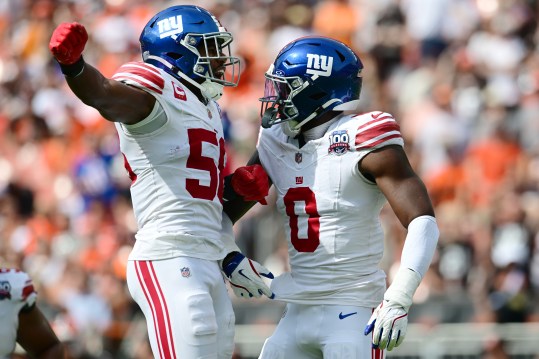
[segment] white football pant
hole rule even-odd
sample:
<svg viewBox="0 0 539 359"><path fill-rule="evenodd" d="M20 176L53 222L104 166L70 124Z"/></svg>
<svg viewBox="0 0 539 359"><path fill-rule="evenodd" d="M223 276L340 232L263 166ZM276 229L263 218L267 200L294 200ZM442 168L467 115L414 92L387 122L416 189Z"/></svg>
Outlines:
<svg viewBox="0 0 539 359"><path fill-rule="evenodd" d="M234 347L234 331L235 319L232 306L223 277L216 261L211 261L187 257L177 257L165 260L143 261L129 261L127 267L127 282L130 293L145 315L150 343L154 357L161 359L231 359Z"/></svg>
<svg viewBox="0 0 539 359"><path fill-rule="evenodd" d="M320 305L304 305L289 303L283 316L271 337L266 340L259 358L260 359L383 359L385 353L378 349L371 349L372 334L364 336L364 329L374 309L354 306Z"/></svg>

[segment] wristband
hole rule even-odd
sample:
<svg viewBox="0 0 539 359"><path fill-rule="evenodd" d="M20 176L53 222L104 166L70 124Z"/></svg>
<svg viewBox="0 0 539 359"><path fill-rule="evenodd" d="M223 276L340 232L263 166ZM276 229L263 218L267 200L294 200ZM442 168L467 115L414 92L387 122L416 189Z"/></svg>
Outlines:
<svg viewBox="0 0 539 359"><path fill-rule="evenodd" d="M72 78L79 76L83 71L85 66L85 62L82 56L75 63L67 65L66 64L62 64L58 62L62 73L67 77Z"/></svg>
<svg viewBox="0 0 539 359"><path fill-rule="evenodd" d="M239 264L245 257L244 255L237 251L233 251L233 252L228 253L222 261L221 265L222 269L229 278L230 276L232 271L228 270L227 271L227 267L231 264L234 263L234 268L236 268Z"/></svg>
<svg viewBox="0 0 539 359"><path fill-rule="evenodd" d="M233 174L224 177L224 184L223 199L225 202L234 200L242 198L242 197L235 192L231 183L233 175Z"/></svg>

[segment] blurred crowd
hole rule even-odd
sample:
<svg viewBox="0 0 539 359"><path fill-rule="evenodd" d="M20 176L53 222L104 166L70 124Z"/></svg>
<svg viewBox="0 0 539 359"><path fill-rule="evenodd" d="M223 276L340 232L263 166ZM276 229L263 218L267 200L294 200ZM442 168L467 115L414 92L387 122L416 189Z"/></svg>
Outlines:
<svg viewBox="0 0 539 359"><path fill-rule="evenodd" d="M141 314L129 296L125 282L125 265L136 231L129 195L130 181L124 169L114 126L101 118L99 113L81 103L70 91L47 49L51 33L59 22L77 21L85 25L91 38L84 53L85 59L110 77L122 63L140 59L138 37L147 20L160 10L171 5L195 3L213 12L234 36L233 51L243 59L240 86L228 89L221 100L228 146L228 171L245 164L255 146L260 123L259 97L264 93L264 73L282 46L297 37L313 34L329 36L347 43L359 54L365 68L361 99L363 111L382 110L393 114L401 126L406 151L431 194L441 232L439 247L432 265L414 299L409 321L428 325L462 322L539 322L539 65L539 2L531 0L217 0L186 1L114 0L1 0L0 5L0 267L20 267L32 276L39 292L38 301L60 338L69 343L73 358L151 358ZM286 242L273 206L256 205L235 227L239 246L250 256L270 267L277 274L287 269ZM268 300L247 301L234 299L238 324L277 323L283 307ZM390 276L397 267L406 232L388 207L381 212L386 234L386 253L381 264Z"/></svg>

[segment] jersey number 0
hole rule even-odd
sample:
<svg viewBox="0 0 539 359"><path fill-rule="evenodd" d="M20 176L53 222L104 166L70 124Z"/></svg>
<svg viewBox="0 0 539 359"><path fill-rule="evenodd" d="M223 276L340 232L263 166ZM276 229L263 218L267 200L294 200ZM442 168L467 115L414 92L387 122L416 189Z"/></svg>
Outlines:
<svg viewBox="0 0 539 359"><path fill-rule="evenodd" d="M315 194L309 187L295 187L288 190L283 199L289 220L291 243L298 252L314 252L320 243L319 235L320 223ZM300 238L298 224L300 216L295 211L297 201L305 203L304 210L308 217L307 220L307 238ZM302 214L301 218L306 218Z"/></svg>

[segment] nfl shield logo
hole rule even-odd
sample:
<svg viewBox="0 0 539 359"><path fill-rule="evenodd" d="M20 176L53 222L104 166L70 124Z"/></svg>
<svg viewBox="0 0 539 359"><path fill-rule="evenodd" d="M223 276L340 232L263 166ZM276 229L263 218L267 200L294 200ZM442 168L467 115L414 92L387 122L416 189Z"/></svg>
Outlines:
<svg viewBox="0 0 539 359"><path fill-rule="evenodd" d="M187 278L191 276L190 269L188 267L185 267L181 268L181 273L182 277Z"/></svg>
<svg viewBox="0 0 539 359"><path fill-rule="evenodd" d="M295 154L295 162L299 164L300 163L302 162L302 153L299 152Z"/></svg>

